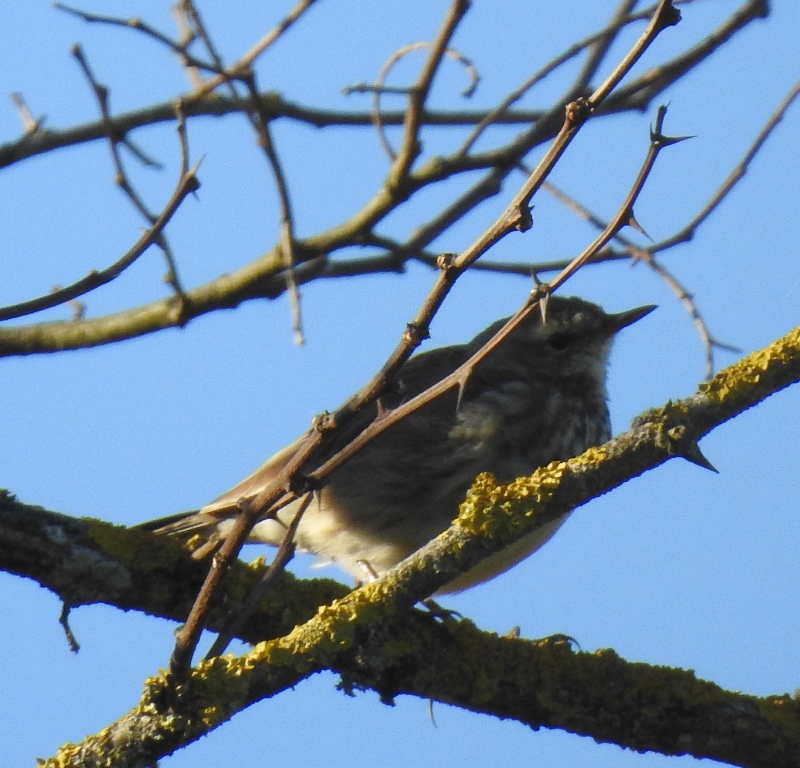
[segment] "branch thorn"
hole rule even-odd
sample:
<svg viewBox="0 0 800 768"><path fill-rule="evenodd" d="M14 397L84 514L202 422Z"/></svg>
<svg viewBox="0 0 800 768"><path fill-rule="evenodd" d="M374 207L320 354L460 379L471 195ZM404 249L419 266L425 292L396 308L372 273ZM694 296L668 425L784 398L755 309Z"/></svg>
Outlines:
<svg viewBox="0 0 800 768"><path fill-rule="evenodd" d="M654 241L652 239L646 231L637 220L632 212L631 212L625 224L646 237L646 238L652 242Z"/></svg>
<svg viewBox="0 0 800 768"><path fill-rule="evenodd" d="M719 474L719 470L704 456L701 450L696 442L685 441L680 445L678 455L691 463L715 473Z"/></svg>

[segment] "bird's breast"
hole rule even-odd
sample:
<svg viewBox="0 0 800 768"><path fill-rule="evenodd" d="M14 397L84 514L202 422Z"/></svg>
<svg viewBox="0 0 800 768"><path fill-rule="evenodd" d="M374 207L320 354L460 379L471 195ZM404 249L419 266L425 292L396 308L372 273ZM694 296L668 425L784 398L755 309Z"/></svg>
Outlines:
<svg viewBox="0 0 800 768"><path fill-rule="evenodd" d="M514 380L486 390L460 407L457 420L450 432L450 439L462 459L476 461L478 471L490 471L500 479L507 480L526 474L552 461L569 458L582 452L587 448L607 441L610 436L609 416L602 389L589 390L533 384Z"/></svg>

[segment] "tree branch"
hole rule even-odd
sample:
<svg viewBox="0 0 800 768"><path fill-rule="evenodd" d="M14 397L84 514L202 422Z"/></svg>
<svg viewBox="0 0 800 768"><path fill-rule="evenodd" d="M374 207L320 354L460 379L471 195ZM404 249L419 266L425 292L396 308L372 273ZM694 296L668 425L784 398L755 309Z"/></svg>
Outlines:
<svg viewBox="0 0 800 768"><path fill-rule="evenodd" d="M286 261L281 243L240 269L182 294L98 318L36 324L0 329L0 356L23 355L89 347L114 342L189 323L195 317L257 298L276 297L293 284L300 285L325 274L325 259L336 250L361 244L372 236L374 227L417 191L458 174L486 168L489 172L434 221L411 238L422 248L486 197L499 191L503 180L529 151L558 133L561 108L540 114L534 125L500 149L463 157L459 151L448 157L432 158L408 175L399 189L388 184L347 221L322 233L294 243L295 270L293 275L286 275ZM174 117L174 107L171 103L75 129L67 141L53 140L52 132L39 130L6 147L0 147L0 166L57 146L104 137L109 129L122 140L132 127ZM695 64L755 18L766 13L766 5L750 1L713 35L713 44L706 42L693 49L690 58ZM241 100L222 98L205 99L194 93L187 97L182 107L187 118L197 114L219 114L243 110ZM271 93L263 96L259 111L264 120L293 113L290 105ZM615 96L597 110L597 114L608 113L608 103L615 102L614 111L642 107L639 90L634 99L623 103ZM648 80L648 100L668 85L667 79ZM669 64L674 71L685 71L684 63ZM419 125L428 124L429 113L421 113ZM82 292L92 281L77 281ZM364 114L361 124L370 125L370 115ZM317 120L313 113L305 113L304 119ZM391 116L383 116L385 122L391 122Z"/></svg>
<svg viewBox="0 0 800 768"><path fill-rule="evenodd" d="M503 717L513 717L534 727L556 727L636 749L708 757L751 768L800 766L800 713L797 702L783 696L762 699L726 692L683 671L628 664L612 653L576 654L565 643L514 641L480 633L467 622L440 626L407 613L414 603L488 556L575 507L676 456L697 460L697 441L712 429L800 379L800 331L799 327L767 347L726 368L690 397L642 414L628 432L567 462L557 462L504 486L485 473L476 480L453 527L378 581L334 600L283 637L262 643L240 658L226 657L198 665L183 684L171 690L162 678L149 679L141 703L124 718L79 746L66 745L48 766L145 765L204 734L246 706L273 695L326 667L340 673L350 685L373 688L387 699L402 692L432 698ZM22 557L10 562L11 552L27 551L31 577L67 584L48 563L36 565L56 541L64 543L53 562L65 562L71 548L85 563L101 563L83 571L96 573L92 585L84 574L64 597L68 604L102 599L94 589L120 595L119 561L158 587L144 594L163 594L165 573L157 566L159 549L177 555L167 542L140 531L126 531L92 521L69 521L44 512L26 512L27 526L20 526L20 511L8 510L8 499L0 507L0 567L20 574ZM679 725L665 733L663 724L676 716ZM54 533L47 526L59 521Z"/></svg>

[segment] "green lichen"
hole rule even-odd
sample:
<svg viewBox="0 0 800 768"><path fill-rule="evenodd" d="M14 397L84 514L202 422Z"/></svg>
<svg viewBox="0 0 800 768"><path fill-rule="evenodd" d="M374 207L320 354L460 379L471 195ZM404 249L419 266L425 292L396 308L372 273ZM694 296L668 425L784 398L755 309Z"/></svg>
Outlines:
<svg viewBox="0 0 800 768"><path fill-rule="evenodd" d="M83 518L88 536L103 553L130 567L133 572L140 573L169 568L175 559L174 541L167 538L155 537L151 532L117 525L91 518Z"/></svg>
<svg viewBox="0 0 800 768"><path fill-rule="evenodd" d="M123 526L118 526L93 518L83 518L88 535L98 546L103 552L123 562L128 563L138 559L141 547L136 545L136 533L132 533L130 529Z"/></svg>

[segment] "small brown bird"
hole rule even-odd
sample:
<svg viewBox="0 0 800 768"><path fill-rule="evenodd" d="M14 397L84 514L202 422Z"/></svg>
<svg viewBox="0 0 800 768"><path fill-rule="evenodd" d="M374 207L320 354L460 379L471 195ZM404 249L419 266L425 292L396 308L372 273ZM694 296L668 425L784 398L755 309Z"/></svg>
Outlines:
<svg viewBox="0 0 800 768"><path fill-rule="evenodd" d="M648 305L617 314L606 314L600 307L578 298L550 297L545 323L535 311L475 368L460 394L454 389L396 423L335 471L305 512L296 533L297 548L336 564L360 580L384 573L446 529L458 514L458 509L475 477L486 470L502 481L510 481L552 461L567 459L611 438L605 381L610 347L615 334L655 309ZM196 513L172 519L156 532L170 534L205 532L224 538L239 510L238 501L255 497L291 459L304 437L279 452L238 485ZM401 370L396 392L381 399L381 408L392 408L422 392L455 370L497 332L506 319L492 324L467 344L438 348L412 357ZM566 515L483 562L442 589L440 593L459 591L503 572L539 548L563 522ZM255 525L249 540L279 546L301 501L296 501ZM327 459L374 420L378 406L371 407L333 439Z"/></svg>

